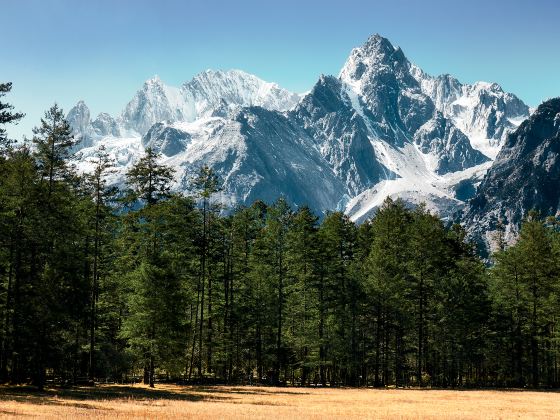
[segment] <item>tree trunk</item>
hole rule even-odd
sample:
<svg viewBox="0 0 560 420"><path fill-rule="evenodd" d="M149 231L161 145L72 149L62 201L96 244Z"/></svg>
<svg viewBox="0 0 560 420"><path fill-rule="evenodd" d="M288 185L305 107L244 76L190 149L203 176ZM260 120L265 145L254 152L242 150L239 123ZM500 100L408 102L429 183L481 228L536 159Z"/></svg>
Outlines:
<svg viewBox="0 0 560 420"><path fill-rule="evenodd" d="M154 388L154 373L155 375L154 369L155 371L154 364L154 356L150 354L149 376L149 386L152 388Z"/></svg>

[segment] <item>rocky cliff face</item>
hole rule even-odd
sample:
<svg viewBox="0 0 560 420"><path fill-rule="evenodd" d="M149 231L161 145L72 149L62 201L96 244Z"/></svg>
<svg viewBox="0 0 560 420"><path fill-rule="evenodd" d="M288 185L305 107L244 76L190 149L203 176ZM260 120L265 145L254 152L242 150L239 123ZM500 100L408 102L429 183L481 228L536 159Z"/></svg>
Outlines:
<svg viewBox="0 0 560 420"><path fill-rule="evenodd" d="M560 209L560 97L545 102L539 106L529 119L522 123L519 128L508 136L496 159L484 178L475 196L470 203L465 213L464 222L469 228L474 237L486 243L491 243L498 221L506 226L507 237L511 238L515 235L522 220L531 209L539 210L542 215L557 215Z"/></svg>
<svg viewBox="0 0 560 420"><path fill-rule="evenodd" d="M351 98L344 83L338 79L331 76L322 76L310 93L306 95L289 117L305 130L313 140L314 145L345 186L345 193L351 196L358 194L382 180L394 176L391 172L380 163L370 140L370 133L366 125L366 121L353 107Z"/></svg>
<svg viewBox="0 0 560 420"><path fill-rule="evenodd" d="M155 151L169 157L176 155L186 150L186 146L190 142L191 137L188 133L169 126L164 123L155 123L142 138L142 146L145 148L151 148Z"/></svg>

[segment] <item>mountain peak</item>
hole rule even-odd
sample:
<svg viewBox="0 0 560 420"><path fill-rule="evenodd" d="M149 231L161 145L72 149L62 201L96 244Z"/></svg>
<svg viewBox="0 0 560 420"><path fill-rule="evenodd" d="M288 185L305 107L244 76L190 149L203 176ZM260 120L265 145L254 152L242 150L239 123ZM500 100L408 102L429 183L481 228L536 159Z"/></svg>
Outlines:
<svg viewBox="0 0 560 420"><path fill-rule="evenodd" d="M221 69L206 69L193 77L193 79L202 78L224 78L233 77L254 78L258 78L251 74L239 69L229 69L225 70Z"/></svg>
<svg viewBox="0 0 560 420"><path fill-rule="evenodd" d="M388 39L384 37L377 33L375 33L368 38L361 48L368 50L381 50L389 52L396 50L396 49Z"/></svg>
<svg viewBox="0 0 560 420"><path fill-rule="evenodd" d="M378 34L374 34L368 38L366 42L361 46L353 49L342 69L339 76L343 81L351 85L362 78L362 75L373 72L376 73L382 69L393 69L402 72L402 68L409 68L409 63L400 47L396 47L387 39Z"/></svg>
<svg viewBox="0 0 560 420"><path fill-rule="evenodd" d="M163 83L160 77L156 74L154 76L147 80L146 81L144 84L145 87L156 85L159 86L163 85Z"/></svg>
<svg viewBox="0 0 560 420"><path fill-rule="evenodd" d="M76 115L85 115L87 114L89 119L89 117L90 111L84 100L80 100L69 110L68 114L69 116Z"/></svg>

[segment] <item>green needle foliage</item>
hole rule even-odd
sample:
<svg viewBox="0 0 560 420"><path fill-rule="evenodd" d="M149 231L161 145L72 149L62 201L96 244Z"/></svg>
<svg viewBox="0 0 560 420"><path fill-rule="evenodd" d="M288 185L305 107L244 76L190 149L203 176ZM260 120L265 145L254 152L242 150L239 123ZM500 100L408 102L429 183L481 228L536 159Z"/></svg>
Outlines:
<svg viewBox="0 0 560 420"><path fill-rule="evenodd" d="M372 218L358 226L340 211L317 216L306 206L295 208L282 198L273 203L255 202L252 206L226 210L219 202L222 187L219 175L210 167L201 167L189 186L192 196L173 192L173 171L160 163L160 156L150 148L128 171L125 192L109 184L113 161L102 145L92 159L92 173L77 174L71 164L75 142L62 110L56 105L49 109L34 132L33 142L8 144L3 126L21 118L8 103L0 102L0 134L2 145L0 188L0 382L32 383L41 388L48 383L93 384L97 381L144 381L154 387L160 381L340 386L501 387L560 387L560 233L556 219L529 213L515 242L507 243L502 227L498 232L498 251L484 263L460 226L446 224L422 206L410 210L403 202L387 199ZM0 84L0 98L10 91L11 84Z"/></svg>

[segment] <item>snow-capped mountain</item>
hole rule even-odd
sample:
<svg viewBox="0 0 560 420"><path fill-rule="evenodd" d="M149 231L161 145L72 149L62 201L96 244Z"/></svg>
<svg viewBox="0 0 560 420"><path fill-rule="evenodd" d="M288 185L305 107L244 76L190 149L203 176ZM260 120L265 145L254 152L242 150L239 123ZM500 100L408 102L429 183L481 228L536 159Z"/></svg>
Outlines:
<svg viewBox="0 0 560 420"><path fill-rule="evenodd" d="M494 160L509 132L513 131L524 120L529 117L529 107L513 94L505 92L497 83L478 82L471 85L463 84L449 74L432 77L426 74L418 66L413 66L411 73L420 84L422 91L432 98L437 109L453 122L470 140L472 146Z"/></svg>
<svg viewBox="0 0 560 420"><path fill-rule="evenodd" d="M273 110L286 110L294 106L300 99L299 95L290 92L273 83L266 82L254 76L239 70L220 71L208 70L197 75L190 81L185 83L179 88L167 86L156 76L146 82L143 87L127 105L120 116L119 121L124 128L135 131L141 135L145 134L153 124L163 121L174 122L192 122L200 118L215 116L227 116L229 112L239 107L258 106Z"/></svg>
<svg viewBox="0 0 560 420"><path fill-rule="evenodd" d="M118 162L118 171L113 181L122 182L125 172L147 146L161 151L164 163L176 169L176 189L186 190L195 171L203 164L212 165L225 182L221 200L228 205L249 204L256 199L272 201L282 195L295 205L307 204L317 211L344 209L354 220L363 220L371 215L387 195L403 198L412 203L423 201L446 217L462 207L491 163L494 149L499 148L504 136L529 114L528 108L513 95L504 92L495 84L479 83L464 86L449 76L431 77L409 62L400 48L396 48L385 38L375 34L362 46L353 50L338 76L322 76L306 95L298 95L238 70L204 72L177 88L165 85L158 77L148 80L116 119L104 113L91 122L89 109L81 101L68 114L69 121L82 142L80 167L87 171L89 158L102 143Z"/></svg>

